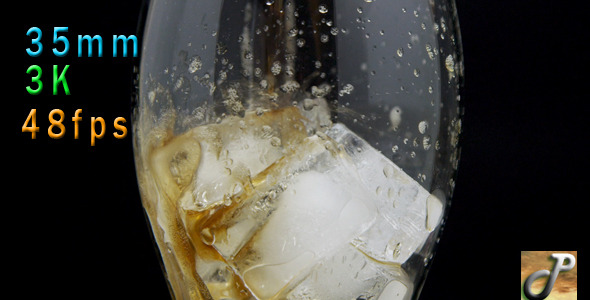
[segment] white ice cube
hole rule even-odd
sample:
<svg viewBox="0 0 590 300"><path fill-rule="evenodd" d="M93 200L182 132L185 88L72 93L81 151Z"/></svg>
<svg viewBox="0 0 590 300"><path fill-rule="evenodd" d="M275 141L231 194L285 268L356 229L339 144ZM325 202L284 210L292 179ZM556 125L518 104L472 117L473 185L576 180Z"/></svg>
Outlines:
<svg viewBox="0 0 590 300"><path fill-rule="evenodd" d="M369 226L376 216L376 210L372 203L366 201L364 190L358 184L358 178L354 178L348 165L342 164L326 172L308 171L295 176L286 189L279 197L277 207L268 221L252 240L247 247L255 252L255 264L243 270L243 277L247 285L258 296L264 298L274 296L292 281L304 275L321 259L332 254L335 250L347 244L357 235ZM240 255L235 259L245 258Z"/></svg>
<svg viewBox="0 0 590 300"><path fill-rule="evenodd" d="M427 198L431 195L423 187L392 162L342 124L335 124L326 134L342 145L352 158L356 171L364 186L370 193L371 197L378 209L379 215L372 227L355 238L353 244L368 255L379 261L402 264L415 252L421 247L435 226L427 228Z"/></svg>

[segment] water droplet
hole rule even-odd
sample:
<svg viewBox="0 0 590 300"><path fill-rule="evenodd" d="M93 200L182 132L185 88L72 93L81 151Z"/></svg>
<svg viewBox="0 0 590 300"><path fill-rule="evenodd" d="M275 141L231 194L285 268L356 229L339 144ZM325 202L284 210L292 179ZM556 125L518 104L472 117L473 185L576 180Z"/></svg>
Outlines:
<svg viewBox="0 0 590 300"><path fill-rule="evenodd" d="M454 60L452 55L448 55L446 59L445 58L445 63L446 69L450 72L454 72Z"/></svg>
<svg viewBox="0 0 590 300"><path fill-rule="evenodd" d="M363 9L360 7L358 7L357 10L358 13L361 14L363 13Z"/></svg>
<svg viewBox="0 0 590 300"><path fill-rule="evenodd" d="M433 87L431 86L428 87L428 91L431 95L433 92Z"/></svg>
<svg viewBox="0 0 590 300"><path fill-rule="evenodd" d="M428 124L429 125L427 121L421 121L420 123L419 121L418 128L420 133L423 134L425 133L428 128Z"/></svg>
<svg viewBox="0 0 590 300"><path fill-rule="evenodd" d="M394 145L392 148L392 152L395 153L397 153L398 149L399 151L399 146L398 145Z"/></svg>
<svg viewBox="0 0 590 300"><path fill-rule="evenodd" d="M420 76L420 72L418 68L414 69L413 73L415 77L419 77Z"/></svg>
<svg viewBox="0 0 590 300"><path fill-rule="evenodd" d="M423 142L422 142L424 150L426 150L426 151L430 149L432 144L431 143L431 137L429 135L425 135L423 138Z"/></svg>
<svg viewBox="0 0 590 300"><path fill-rule="evenodd" d="M380 35L384 35L384 30L380 30L379 34L380 32Z"/></svg>
<svg viewBox="0 0 590 300"><path fill-rule="evenodd" d="M425 46L428 56L431 60L434 60L434 55L436 54L434 54L432 46L431 46L428 42Z"/></svg>
<svg viewBox="0 0 590 300"><path fill-rule="evenodd" d="M337 35L339 31L337 27L333 27L332 29L331 27L330 33L335 36Z"/></svg>
<svg viewBox="0 0 590 300"><path fill-rule="evenodd" d="M328 9L326 5L322 4L320 5L319 5L318 9L320 13L324 14L328 12Z"/></svg>
<svg viewBox="0 0 590 300"><path fill-rule="evenodd" d="M400 107L398 106L396 106L392 108L389 114L389 116L391 127L394 131L397 130L398 127L402 120L402 111Z"/></svg>
<svg viewBox="0 0 590 300"><path fill-rule="evenodd" d="M396 52L398 56L398 57L402 57L404 53L403 48L398 48Z"/></svg>
<svg viewBox="0 0 590 300"><path fill-rule="evenodd" d="M299 38L298 40L297 38L296 44L299 48L303 47L305 44L305 39L301 38Z"/></svg>
<svg viewBox="0 0 590 300"><path fill-rule="evenodd" d="M273 0L266 0L266 5L270 6L270 5L274 4L275 1Z"/></svg>
<svg viewBox="0 0 590 300"><path fill-rule="evenodd" d="M188 69L189 73L194 73L198 70L200 70L202 66L202 62L200 57L198 56L194 56L190 59Z"/></svg>
<svg viewBox="0 0 590 300"><path fill-rule="evenodd" d="M342 89L339 91L339 95L342 96L345 94L349 94L354 90L354 86L351 84L345 84Z"/></svg>
<svg viewBox="0 0 590 300"><path fill-rule="evenodd" d="M327 43L329 40L329 36L325 34L322 34L320 37L320 41L323 43Z"/></svg>

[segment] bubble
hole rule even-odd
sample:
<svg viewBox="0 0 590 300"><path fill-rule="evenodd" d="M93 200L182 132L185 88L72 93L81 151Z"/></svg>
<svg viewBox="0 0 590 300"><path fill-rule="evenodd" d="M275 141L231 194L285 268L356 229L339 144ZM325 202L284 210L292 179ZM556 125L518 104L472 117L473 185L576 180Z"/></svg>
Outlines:
<svg viewBox="0 0 590 300"><path fill-rule="evenodd" d="M423 138L423 142L422 142L424 150L428 150L430 149L432 145L431 141L431 137L429 135L425 135Z"/></svg>
<svg viewBox="0 0 590 300"><path fill-rule="evenodd" d="M448 55L445 60L445 64L446 68L449 72L454 72L454 60L452 55Z"/></svg>
<svg viewBox="0 0 590 300"><path fill-rule="evenodd" d="M322 4L320 5L319 5L318 9L320 13L324 14L328 12L328 9L326 5Z"/></svg>
<svg viewBox="0 0 590 300"><path fill-rule="evenodd" d="M281 146L281 142L280 138L276 137L272 137L270 141L270 142L273 147L277 147Z"/></svg>
<svg viewBox="0 0 590 300"><path fill-rule="evenodd" d="M298 82L291 80L286 82L280 87L281 91L282 91L286 93L290 93L294 92L300 88L300 84Z"/></svg>
<svg viewBox="0 0 590 300"><path fill-rule="evenodd" d="M281 71L282 68L280 62L276 61L275 61L271 67L271 73L274 75L278 75Z"/></svg>
<svg viewBox="0 0 590 300"><path fill-rule="evenodd" d="M301 38L300 38L298 39L297 39L296 43L297 47L301 48L302 47L304 46L306 42L305 43L305 39Z"/></svg>
<svg viewBox="0 0 590 300"><path fill-rule="evenodd" d="M428 122L426 121L421 121L420 123L419 121L418 128L420 133L423 134L427 131L428 127Z"/></svg>
<svg viewBox="0 0 590 300"><path fill-rule="evenodd" d="M227 79L227 72L222 70L219 73L219 80L223 81Z"/></svg>
<svg viewBox="0 0 590 300"><path fill-rule="evenodd" d="M391 150L392 150L393 153L397 153L398 149L399 151L399 146L398 145L394 145Z"/></svg>
<svg viewBox="0 0 590 300"><path fill-rule="evenodd" d="M354 90L354 86L351 84L347 84L343 86L342 90L339 91L339 95L342 96L345 94L349 94Z"/></svg>
<svg viewBox="0 0 590 300"><path fill-rule="evenodd" d="M194 73L198 70L200 70L202 66L202 62L200 57L198 56L194 56L190 59L188 69L189 73Z"/></svg>
<svg viewBox="0 0 590 300"><path fill-rule="evenodd" d="M290 77L293 77L294 75L294 71L292 67L290 66L286 66L285 70L285 74Z"/></svg>
<svg viewBox="0 0 590 300"><path fill-rule="evenodd" d="M318 97L323 97L329 94L330 90L331 92L331 87L327 84L323 84L318 87L319 86L312 86L311 92L313 96Z"/></svg>
<svg viewBox="0 0 590 300"><path fill-rule="evenodd" d="M392 129L397 130L398 127L401 122L402 118L402 111L400 107L398 106L396 106L392 108L389 114L390 123L392 128Z"/></svg>
<svg viewBox="0 0 590 300"><path fill-rule="evenodd" d="M432 47L428 42L425 46L428 56L431 60L434 60L434 55L435 55Z"/></svg>

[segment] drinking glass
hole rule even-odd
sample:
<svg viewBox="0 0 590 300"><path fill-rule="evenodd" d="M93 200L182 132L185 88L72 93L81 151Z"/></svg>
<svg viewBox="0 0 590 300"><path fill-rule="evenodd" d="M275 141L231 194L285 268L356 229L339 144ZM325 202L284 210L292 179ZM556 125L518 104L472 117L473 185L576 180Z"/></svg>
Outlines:
<svg viewBox="0 0 590 300"><path fill-rule="evenodd" d="M155 0L150 2L144 32L133 123L134 152L142 201L163 261L172 297L182 299L418 299L448 211L458 165L462 110L460 94L463 75L459 26L453 0L207 0L173 1Z"/></svg>

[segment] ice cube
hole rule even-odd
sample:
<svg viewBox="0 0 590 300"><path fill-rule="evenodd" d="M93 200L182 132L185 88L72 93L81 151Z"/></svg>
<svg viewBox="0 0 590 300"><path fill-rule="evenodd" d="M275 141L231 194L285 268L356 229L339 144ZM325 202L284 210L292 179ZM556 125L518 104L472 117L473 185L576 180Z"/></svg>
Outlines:
<svg viewBox="0 0 590 300"><path fill-rule="evenodd" d="M267 223L236 258L239 269L243 269L243 276L246 283L258 296L265 298L275 295L292 280L310 268L321 258L331 254L338 247L346 244L368 224L373 220L376 213L372 205L363 201L363 191L357 187L346 187L341 184L341 175L331 170L325 173L310 171L295 176L285 191L279 196L277 208ZM269 283L270 278L275 284Z"/></svg>
<svg viewBox="0 0 590 300"><path fill-rule="evenodd" d="M250 198L245 200L234 210L225 214L227 218L216 224L213 230L218 237L212 245L233 267L242 277L249 288L257 297L266 298L273 297L308 274L309 270L322 259L331 255L348 243L371 225L377 214L375 206L354 169L353 163L345 153L334 151L335 147L330 138L313 136L306 139L291 152L252 180L254 189Z"/></svg>
<svg viewBox="0 0 590 300"><path fill-rule="evenodd" d="M295 174L309 170L311 166L329 168L334 159L330 160L323 158L331 155L317 136L306 139L284 157L262 172L252 178L250 188L242 195L236 199L235 203L220 215L217 221L216 214L212 214L212 231L217 238L213 246L226 259L231 259L267 220L276 208L277 198L287 187L289 179Z"/></svg>
<svg viewBox="0 0 590 300"><path fill-rule="evenodd" d="M197 127L177 138L170 144L157 151L154 155L156 162L156 174L165 190L170 190L172 200L180 197L180 207L187 211L203 211L216 205L227 204L242 193L251 178L278 160L291 148L307 136L298 108L292 107L259 115L253 112L247 112L243 118L232 116L225 118L221 123Z"/></svg>
<svg viewBox="0 0 590 300"><path fill-rule="evenodd" d="M427 228L426 218L427 206L427 199L431 195L423 187L365 141L356 135L342 124L335 124L326 134L342 145L344 149L352 158L356 171L362 183L371 193L378 210L379 214L373 226L355 238L353 244L360 250L378 261L402 264L415 252L421 247L435 226L435 224L428 224L433 227Z"/></svg>
<svg viewBox="0 0 590 300"><path fill-rule="evenodd" d="M406 275L399 265L389 265L379 263L364 254L350 244L346 244L331 255L320 261L303 280L292 289L285 292L287 300L314 299L371 299L380 295L389 282L393 280L398 281L405 280Z"/></svg>

